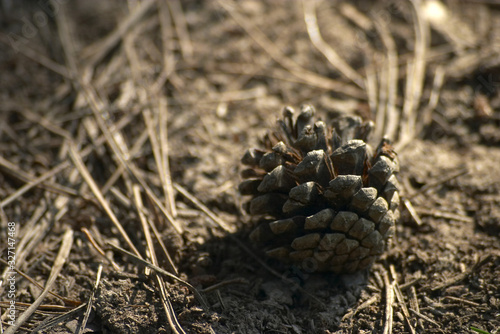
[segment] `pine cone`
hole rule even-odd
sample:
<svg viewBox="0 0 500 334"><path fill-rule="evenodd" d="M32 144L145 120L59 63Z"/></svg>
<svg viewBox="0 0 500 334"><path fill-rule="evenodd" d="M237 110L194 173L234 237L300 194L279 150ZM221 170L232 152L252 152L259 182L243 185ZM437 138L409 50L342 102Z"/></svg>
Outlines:
<svg viewBox="0 0 500 334"><path fill-rule="evenodd" d="M394 174L400 170L395 152L387 139L383 139L375 150L365 142L374 124L370 122L364 122L358 117L344 116L334 119L330 129L323 122L314 120L314 107L305 104L296 118L291 107L283 109L283 119L278 120L276 129L265 136L263 142L265 149L248 149L242 159L242 163L250 167L242 171L243 182L239 186L240 194L253 196L245 208L251 215L261 217L261 222L250 235L251 240L264 246L268 256L297 265L307 270L349 273L369 267L384 251L395 230L395 223L399 216L398 182Z"/></svg>

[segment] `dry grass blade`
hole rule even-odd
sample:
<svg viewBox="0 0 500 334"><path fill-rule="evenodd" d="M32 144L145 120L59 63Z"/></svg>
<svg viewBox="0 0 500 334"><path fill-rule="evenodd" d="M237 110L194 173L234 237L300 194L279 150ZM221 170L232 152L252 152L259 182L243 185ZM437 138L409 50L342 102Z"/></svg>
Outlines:
<svg viewBox="0 0 500 334"><path fill-rule="evenodd" d="M47 315L68 311L74 310L76 308L66 306L50 304L41 304L35 312L37 314L43 314L41 315L49 314ZM25 310L32 305L31 303L17 302L16 301L16 306L18 306L19 310ZM0 307L7 307L7 309L10 304L10 301L0 301ZM78 304L81 305L83 304Z"/></svg>
<svg viewBox="0 0 500 334"><path fill-rule="evenodd" d="M416 38L415 47L415 68L413 73L415 76L415 80L412 86L412 94L414 94L412 105L413 109L409 121L410 121L409 125L412 130L413 135L415 135L415 130L417 127L417 120L422 121L421 116L419 119L416 109L418 108L424 85L426 66L426 57L429 41L429 28L428 23L421 13L420 1L411 1L414 10Z"/></svg>
<svg viewBox="0 0 500 334"><path fill-rule="evenodd" d="M268 77L286 82L298 83L322 89L335 91L336 89L327 85L322 81L312 81L307 78L290 75L290 72L285 69L269 66L263 68L252 63L233 64L230 63L226 64L218 64L217 68L217 72L223 72L227 74L231 74ZM189 105L196 104L215 103L215 101L208 100L208 102L203 101L187 102L183 101L178 103L173 102L169 102L169 105ZM366 99L366 93L360 90L355 94L345 94L360 99ZM246 96L243 96L239 99L255 98L255 95L246 94ZM343 83L339 81L334 82L340 86Z"/></svg>
<svg viewBox="0 0 500 334"><path fill-rule="evenodd" d="M77 306L81 305L81 302L80 302L63 297L53 292L49 291L49 294L63 302L67 305ZM19 274L19 275L23 277L27 280L32 284L36 286L41 290L43 290L43 286L37 282L29 276L22 271L16 268L13 269ZM8 264L4 259L0 259L0 263L2 263L7 266L8 266Z"/></svg>
<svg viewBox="0 0 500 334"><path fill-rule="evenodd" d="M30 174L26 173L20 168L6 159L4 157L0 156L0 169L4 172L22 181L27 182L31 181L34 177Z"/></svg>
<svg viewBox="0 0 500 334"><path fill-rule="evenodd" d="M412 199L418 195L423 194L424 194L431 189L435 188L444 184L449 181L464 175L468 174L469 170L466 168L461 168L456 172L448 175L444 175L440 178L433 182L426 184L419 189L414 193L409 196L408 195L408 199Z"/></svg>
<svg viewBox="0 0 500 334"><path fill-rule="evenodd" d="M135 204L139 217L146 241L148 258L151 259L151 264L158 268L158 263L149 227L146 216L144 213L145 208L143 206L140 187L135 183L132 187ZM176 333L185 333L182 327L179 323L172 305L169 298L165 285L158 273L154 273L155 279L158 286L163 307L171 329ZM149 275L150 267L146 266L146 275ZM176 276L172 274L172 276Z"/></svg>
<svg viewBox="0 0 500 334"><path fill-rule="evenodd" d="M110 116L104 100L99 97L95 88L89 84L87 84L80 82L83 86L83 88L87 101L91 108L98 126L105 138L107 143L114 154L113 157L128 170L128 165L127 164L130 158L130 153L125 141L121 132L116 129L116 124L111 122L111 116Z"/></svg>
<svg viewBox="0 0 500 334"><path fill-rule="evenodd" d="M405 100L403 106L399 141L395 146L397 151L402 151L402 148L405 146L414 138L418 115L417 109L419 105L423 87L425 75L426 56L428 40L427 34L429 26L421 14L420 2L410 1L412 5L412 12L414 20L414 26L416 36L414 56L413 60L407 64L407 78L405 90Z"/></svg>
<svg viewBox="0 0 500 334"><path fill-rule="evenodd" d="M158 1L158 15L160 23L160 27L162 44L162 71L155 82L151 87L152 96L158 94L160 90L168 79L174 73L176 64L176 58L173 53L175 46L172 30L172 23L168 8L167 1Z"/></svg>
<svg viewBox="0 0 500 334"><path fill-rule="evenodd" d="M453 220L472 224L475 222L475 218L468 216L464 214L458 214L450 212L447 212L435 209L428 210L428 209L419 208L415 211L420 215L422 215L431 216L437 218L443 218L449 220Z"/></svg>
<svg viewBox="0 0 500 334"><path fill-rule="evenodd" d="M304 15L304 20L306 24L309 37L312 43L327 59L331 65L337 69L346 77L362 89L364 89L363 78L343 59L338 55L336 51L325 42L321 35L320 29L318 25L316 13L316 1L302 0Z"/></svg>
<svg viewBox="0 0 500 334"><path fill-rule="evenodd" d="M352 5L345 3L340 5L340 12L349 19L354 24L364 32L364 38L368 40L372 33L372 29L375 28L382 41L385 48L385 58L380 70L378 68L381 60L377 59L378 54L376 50L367 50L365 57L367 58L371 55L372 60L365 68L366 73L365 86L371 111L375 121L374 137L379 138L386 137L393 141L397 138L397 133L400 115L396 106L398 87L398 60L397 47L389 30L387 22L382 19L380 12L376 12L372 17L368 17ZM370 46L366 43L368 49Z"/></svg>
<svg viewBox="0 0 500 334"><path fill-rule="evenodd" d="M161 157L161 169L164 175L164 182L163 186L166 199L166 207L171 213L174 218L176 219L177 213L172 182L170 170L169 159L168 129L167 124L168 113L167 106L167 101L164 97L159 97L158 104L158 109L159 137Z"/></svg>
<svg viewBox="0 0 500 334"><path fill-rule="evenodd" d="M395 276L394 278L394 290L396 298L398 302L398 304L401 308L402 311L410 333L415 334L416 334L416 332L411 322L410 314L408 310L407 306L402 293L397 282ZM391 272L395 274L395 268L392 264L391 267Z"/></svg>
<svg viewBox="0 0 500 334"><path fill-rule="evenodd" d="M152 150L154 159L159 177L162 185L166 184L166 178L165 171L163 168L163 164L158 135L158 132L156 131L155 124L158 124L158 118L156 114L153 120L153 115L149 109L144 109L142 113L143 118L145 123L148 134L149 141L151 145ZM164 187L164 193L166 199L167 197L166 190ZM168 201L166 206L167 208Z"/></svg>
<svg viewBox="0 0 500 334"><path fill-rule="evenodd" d="M28 47L26 44L30 44L29 43L16 42L12 40L10 36L0 32L0 42L12 48L17 52L19 52L36 63L41 65L65 78L71 79L70 75L67 70L65 66L55 62L41 53ZM26 42L28 41L25 39Z"/></svg>
<svg viewBox="0 0 500 334"><path fill-rule="evenodd" d="M403 203L406 208L415 222L418 226L421 226L423 223L419 215L413 206L413 205L410 200L406 198L402 198Z"/></svg>
<svg viewBox="0 0 500 334"><path fill-rule="evenodd" d="M173 195L173 191L168 162L168 141L166 135L166 129L161 129L164 125L166 128L166 117L161 114L167 111L164 107L160 112L156 112L156 116L153 120L153 116L149 110L143 110L143 116L147 129L149 140L151 144L156 165L163 189L165 198L165 206L171 213L173 218L176 216L175 203ZM156 132L154 124L159 124L160 130Z"/></svg>
<svg viewBox="0 0 500 334"><path fill-rule="evenodd" d="M107 110L104 106L105 102L97 96L96 92L90 84L86 84L79 80L88 102L94 114L98 126L104 135L108 144L114 153L114 157L118 162L118 166L127 171L134 176L152 199L155 204L157 204L179 234L183 230L178 226L168 211L164 208L151 190L142 178L130 160L131 156L121 132L116 131L116 125L111 123ZM157 276L157 281L160 291L160 295L171 329L176 333L185 333L179 324L163 283L161 279ZM133 192L136 202L136 208L139 213L147 239L149 254L156 264L156 259L151 237L149 233L149 228L142 214L142 203L140 200L140 190L137 185L130 186L131 182L126 180L129 190ZM133 76L138 81L140 77L140 62L133 46L134 36L130 34L124 36L124 48L129 59ZM156 137L150 136L151 143L156 146L155 158L159 156L157 145ZM131 247L140 259L141 256L136 249Z"/></svg>
<svg viewBox="0 0 500 334"><path fill-rule="evenodd" d="M89 85L84 84L82 86L90 106L94 114L95 118L109 145L120 165L132 175L133 175L137 182L142 186L146 193L158 207L165 216L169 222L174 228L177 233L182 234L183 229L166 209L141 176L137 169L130 160L130 154L121 135L118 135L115 124L111 130L105 123L106 116L104 115L105 111L102 105L102 102L98 99L96 91ZM121 138L117 143L117 137ZM119 141L121 145L118 144Z"/></svg>
<svg viewBox="0 0 500 334"><path fill-rule="evenodd" d="M374 66L372 64L366 68L365 81L365 87L368 98L368 105L369 103L371 113L376 115L377 118L380 114L376 111L381 107L377 98L377 91L379 90L379 86L377 80L377 74Z"/></svg>
<svg viewBox="0 0 500 334"><path fill-rule="evenodd" d="M157 1L155 0L146 0L139 3L135 9L125 18L121 21L117 28L106 37L100 40L94 44L87 47L82 51L82 57L85 63L89 68L93 67L107 55L119 42L122 37L129 31L131 27L138 23L146 13L150 9L154 6Z"/></svg>
<svg viewBox="0 0 500 334"><path fill-rule="evenodd" d="M200 201L194 196L188 192L185 188L175 182L174 184L175 189L195 205L220 227L227 232L232 233L234 232L234 227L228 225Z"/></svg>
<svg viewBox="0 0 500 334"><path fill-rule="evenodd" d="M20 197L31 189L41 184L45 181L54 176L60 172L68 166L62 165L58 165L58 166L36 178L35 178L24 185L16 191L10 195L1 202L0 203L0 207L2 208L8 205ZM69 195L77 195L76 191L70 188L64 187L65 191L63 192ZM67 189L72 191L65 190Z"/></svg>
<svg viewBox="0 0 500 334"><path fill-rule="evenodd" d="M200 105L215 104L231 102L237 101L250 100L257 99L265 96L265 90L259 87L243 90L227 91L223 92L217 97L207 97L202 100L198 101L187 101L180 103L172 102L167 105L174 106L185 106ZM252 65L249 65L249 71L237 72L237 74L241 74L245 76L252 76L256 75L263 76L270 76L270 73L258 72L259 68L255 67L252 69ZM283 77L279 77L280 80L304 83L304 81L298 80L289 80L289 78ZM273 71L278 72L277 69Z"/></svg>
<svg viewBox="0 0 500 334"><path fill-rule="evenodd" d="M376 126L374 130L374 138L382 138L385 134L385 126L386 120L388 113L387 109L388 105L389 85L389 69L390 65L387 59L384 59L381 69L378 73L379 89L378 100L375 117L375 122Z"/></svg>
<svg viewBox="0 0 500 334"><path fill-rule="evenodd" d="M55 8L59 8L59 10L55 12L55 18L57 25L57 29L58 33L64 53L65 58L68 70L74 80L77 79L79 74L75 57L76 57L76 51L74 41L70 36L70 29L67 20L66 6L59 6L56 0L51 0L52 5ZM72 82L74 86L77 81L75 80Z"/></svg>
<svg viewBox="0 0 500 334"><path fill-rule="evenodd" d="M24 110L20 113L28 119L37 123L53 133L64 137L65 138L71 138L70 134L47 119L43 118L28 110ZM28 182L31 187L36 186L40 183L30 182L36 177L33 177L29 174L22 172L22 170L0 156L0 167L4 167L7 172L12 172L13 175L23 181ZM60 185L42 181L41 186L51 191L68 195L77 195L76 190ZM71 161L63 161L51 170L39 177L40 178L48 177L57 171L61 171L71 166ZM147 133L145 130L132 149L130 154L135 155L147 138ZM116 125L116 130L120 130L132 120L134 115L130 115L130 117L124 117ZM80 152L80 156L84 158L90 154L94 148L91 144ZM103 144L106 140L104 136L100 136L95 140L94 145L98 147ZM117 178L123 172L123 168L118 171ZM3 202L7 201L11 197L7 197ZM24 191L29 189L22 188Z"/></svg>
<svg viewBox="0 0 500 334"><path fill-rule="evenodd" d="M388 273L384 270L383 274L383 278L385 289L385 302L386 302L384 318L384 325L383 334L388 334L392 333L393 323L393 313L394 293L394 289L395 281L390 282Z"/></svg>
<svg viewBox="0 0 500 334"><path fill-rule="evenodd" d="M433 324L434 325L439 328L443 327L438 323L432 319L417 311L413 309L409 309L410 313L411 312L421 319Z"/></svg>
<svg viewBox="0 0 500 334"><path fill-rule="evenodd" d="M370 18L369 18L357 8L352 4L348 2L341 2L339 5L339 12L344 16L349 19L352 23L356 25L366 32L372 28L372 22Z"/></svg>
<svg viewBox="0 0 500 334"><path fill-rule="evenodd" d="M154 247L146 217L144 213L145 209L142 202L141 193L140 187L136 184L132 185L133 197L135 203L135 207L140 220L143 232L145 237L147 249L146 252L147 256L151 261L153 265L158 265L157 261Z"/></svg>
<svg viewBox="0 0 500 334"><path fill-rule="evenodd" d="M193 55L193 47L190 39L185 16L182 9L181 2L178 0L163 0L167 5L170 11L174 24L176 32L179 38L179 42L181 49L182 54L184 58L189 61Z"/></svg>
<svg viewBox="0 0 500 334"><path fill-rule="evenodd" d="M19 232L17 236L19 239L17 243L17 247L16 262L18 268L20 268L27 255L31 251L30 244L37 232L39 232L40 227L39 226L44 224L38 223L47 212L47 204L45 200L42 200L36 208L33 213L31 217L26 222L23 227ZM6 268L0 277L0 281L3 282L6 278L7 268ZM3 291L3 286L4 285L0 284L0 295ZM8 220L2 221L3 226L6 226ZM4 214L4 210L0 207L0 213Z"/></svg>
<svg viewBox="0 0 500 334"><path fill-rule="evenodd" d="M242 278L234 278L236 279L231 279L220 282L210 286L202 290L205 293L211 292L212 291L217 290L224 286L235 284L240 284L249 285L249 283L246 279Z"/></svg>
<svg viewBox="0 0 500 334"><path fill-rule="evenodd" d="M431 92L428 103L422 114L421 122L417 126L417 133L423 131L425 127L431 123L432 119L432 114L436 107L438 103L440 95L441 89L444 83L444 79L446 74L446 70L444 66L440 65L435 68L434 74L434 78Z"/></svg>
<svg viewBox="0 0 500 334"><path fill-rule="evenodd" d="M92 191L104 210L108 215L111 220L122 236L129 247L139 256L141 256L139 252L134 245L128 235L119 221L113 212L109 204L104 197L98 187L94 180L85 166L82 160L74 143L70 143L70 156L75 165L75 166Z"/></svg>
<svg viewBox="0 0 500 334"><path fill-rule="evenodd" d="M58 165L52 169L38 177L35 177L22 171L22 169L11 163L2 157L0 157L0 168L19 179L27 183L1 202L1 207L4 207L34 187L39 186L56 193L69 195L73 196L77 195L76 191L68 187L50 182L44 182L69 166L69 164L62 165Z"/></svg>
<svg viewBox="0 0 500 334"><path fill-rule="evenodd" d="M374 21L377 30L386 49L386 84L388 86L380 88L383 90L387 90L387 104L384 109L384 115L382 124L378 118L377 121L377 125L384 131L383 135L387 136L390 140L395 140L400 116L396 107L398 84L398 57L396 44L390 33L386 23L382 21L378 15Z"/></svg>
<svg viewBox="0 0 500 334"><path fill-rule="evenodd" d="M102 188L102 193L105 194L110 190L114 193L114 185L119 179L123 174L126 169L120 163L115 170L106 182ZM141 150L146 142L148 138L148 131L144 130L139 136L135 142L130 150L130 154L131 158L135 158L137 156L141 154Z"/></svg>
<svg viewBox="0 0 500 334"><path fill-rule="evenodd" d="M99 286L102 272L102 268L103 268L101 264L99 264L97 272L96 281L93 288L91 295L87 303L87 307L81 324L75 334L79 334L86 328L87 322L91 312L94 299L95 299L95 294Z"/></svg>
<svg viewBox="0 0 500 334"><path fill-rule="evenodd" d="M451 300L457 302L458 302L471 306L479 306L480 304L475 302L469 301L471 300L465 300L467 299L451 296L445 296L444 299Z"/></svg>
<svg viewBox="0 0 500 334"><path fill-rule="evenodd" d="M160 296L162 303L164 309L170 326L174 334L185 334L184 330L180 324L175 314L175 311L171 302L169 299L165 289L161 287L164 285L159 276L160 275L156 275L156 280L160 287Z"/></svg>
<svg viewBox="0 0 500 334"><path fill-rule="evenodd" d="M67 229L62 238L62 242L58 253L55 259L51 272L44 289L38 297L28 309L20 315L14 325L10 326L3 334L14 334L29 318L37 309L52 287L64 264L69 255L70 251L72 247L73 239L73 230Z"/></svg>
<svg viewBox="0 0 500 334"><path fill-rule="evenodd" d="M420 314L420 310L416 289L414 286L411 286L409 290L409 299L410 309L408 310L416 312ZM421 320L417 319L416 323L416 327L424 328ZM400 288L402 291L401 287L400 285Z"/></svg>
<svg viewBox="0 0 500 334"><path fill-rule="evenodd" d="M445 39L449 41L451 45L455 48L457 54L461 54L468 48L472 48L478 45L478 41L482 36L473 31L473 30L465 20L461 19L461 16L455 8L451 10L443 1L422 2L422 9L424 16L435 30L439 31ZM491 18L487 17L485 24L491 25ZM486 17L478 17L478 20L482 20ZM453 8L456 4L449 3ZM489 31L493 27L489 27Z"/></svg>
<svg viewBox="0 0 500 334"><path fill-rule="evenodd" d="M89 241L90 243L94 248L109 264L113 266L114 270L119 271L121 270L119 266L111 259L109 259L106 255L103 250L97 243L90 232L87 228L82 228L82 231L85 235Z"/></svg>
<svg viewBox="0 0 500 334"><path fill-rule="evenodd" d="M380 296L378 295L374 295L360 305L354 309L349 310L342 318L342 322L343 321L352 317L359 311L363 309L372 305L380 300Z"/></svg>
<svg viewBox="0 0 500 334"><path fill-rule="evenodd" d="M453 277L448 278L446 281L436 286L431 288L431 291L438 291L452 285L456 284L460 282L476 271L482 266L491 260L494 256L490 254L488 254L481 259L476 261L476 263L470 267L464 272L457 275ZM475 256L478 257L478 255Z"/></svg>
<svg viewBox="0 0 500 334"><path fill-rule="evenodd" d="M249 35L266 53L281 66L297 77L316 86L320 86L324 88L342 93L357 98L364 98L366 97L363 91L356 87L349 85L344 82L335 81L304 69L288 57L271 42L262 31L250 23L250 21L238 12L236 2L217 1Z"/></svg>
<svg viewBox="0 0 500 334"><path fill-rule="evenodd" d="M149 268L160 274L173 279L183 285L187 287L195 296L205 309L208 309L208 305L202 295L198 291L197 289L187 282L183 280L171 273L143 259L138 257L131 253L118 246L111 243L108 243L109 246L118 251L129 256L133 261Z"/></svg>
<svg viewBox="0 0 500 334"><path fill-rule="evenodd" d="M148 185L140 175L135 166L131 165L130 167L131 172L141 186L152 201L160 210L164 216L165 216L176 232L180 235L183 233L183 228L166 209L161 202Z"/></svg>
<svg viewBox="0 0 500 334"><path fill-rule="evenodd" d="M108 118L104 115L106 112L102 105L102 102L99 100L96 92L90 85L84 84L83 88L88 101L97 122L106 139L107 142L114 153L114 157L118 160L119 164L132 175L143 188L154 203L158 206L169 222L174 228L177 233L182 234L183 229L166 209L148 185L143 179L135 166L130 160L130 154L126 146L122 136L118 134L115 124L113 124L111 129L107 126L105 120Z"/></svg>
<svg viewBox="0 0 500 334"><path fill-rule="evenodd" d="M64 129L58 126L45 117L41 116L38 114L20 106L18 112L24 117L28 120L41 126L45 128L55 134L67 139L71 138L71 134Z"/></svg>
<svg viewBox="0 0 500 334"><path fill-rule="evenodd" d="M148 221L149 225L152 230L156 240L160 247L170 267L170 268L175 275L179 274L177 267L174 262L168 251L158 230L156 226L151 219L146 220Z"/></svg>
<svg viewBox="0 0 500 334"><path fill-rule="evenodd" d="M33 251L44 237L49 229L49 219L50 212L47 211L47 207L44 200L42 201L30 219L26 224L24 229L22 231L23 234L17 245L16 256L16 266L20 269L28 255L32 253ZM1 294L7 285L2 283L6 281L9 270L7 266L3 272L0 279L0 292ZM1 213L4 209L0 209ZM6 226L7 219L4 226Z"/></svg>
<svg viewBox="0 0 500 334"><path fill-rule="evenodd" d="M47 319L49 320L44 321L39 325L30 333L35 334L36 334L47 330L67 320L72 319L87 306L87 304L83 304L65 313L53 318Z"/></svg>

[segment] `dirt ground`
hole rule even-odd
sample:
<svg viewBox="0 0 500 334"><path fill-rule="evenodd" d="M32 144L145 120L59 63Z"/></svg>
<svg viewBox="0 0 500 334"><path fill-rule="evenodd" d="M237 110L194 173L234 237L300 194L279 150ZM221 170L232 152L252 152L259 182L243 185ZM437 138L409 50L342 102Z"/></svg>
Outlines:
<svg viewBox="0 0 500 334"><path fill-rule="evenodd" d="M500 333L500 4L488 0L408 1L251 1L138 0L122 1L0 1L0 179L1 331L56 333ZM401 216L392 245L370 270L348 275L307 272L268 259L247 237L255 220L241 209L245 199L238 194L240 159L247 147L257 147L286 104L297 108L305 102L315 105L319 117L327 121L344 112L377 121L374 140L387 133L393 141L400 160ZM111 245L117 245L178 277L158 274ZM15 304L16 324L9 329L9 305ZM7 265L9 248L17 254L14 266ZM13 266L18 271L14 286L7 280ZM14 241L9 239L12 225L15 229Z"/></svg>

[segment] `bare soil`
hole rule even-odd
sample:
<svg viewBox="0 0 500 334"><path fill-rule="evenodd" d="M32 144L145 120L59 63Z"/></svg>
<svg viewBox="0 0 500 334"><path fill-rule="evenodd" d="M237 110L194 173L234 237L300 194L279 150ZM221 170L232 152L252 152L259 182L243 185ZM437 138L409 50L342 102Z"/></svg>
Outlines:
<svg viewBox="0 0 500 334"><path fill-rule="evenodd" d="M50 289L48 296L17 332L68 333L373 333L500 333L500 6L492 1L422 1L422 8L403 1L317 1L307 21L309 1L55 1L51 3L27 1L0 1L0 142L1 258L7 261L8 222L16 222L16 267L33 281L17 275L15 297L17 319L37 300L55 267L64 234L72 232L70 253ZM378 122L374 137L384 135L393 116L385 106L393 90L397 127L392 137L400 160L401 218L391 247L371 269L350 275L309 273L268 259L248 238L254 219L244 212L238 191L240 160L246 148L260 145L259 141L286 105L314 104L320 117L327 121L340 113L356 114ZM123 233L142 257L173 273L166 254L170 255L178 277L200 291L206 305L184 283L146 268L109 244L133 251ZM9 329L7 265L1 262L2 282L0 288L1 330ZM314 44L305 24L317 22L324 44ZM326 44L339 56L326 57ZM100 264L103 270L95 290ZM390 69L398 69L393 78L388 74ZM163 284L166 298L159 292ZM413 107L406 105L414 96ZM425 65L420 73L416 64Z"/></svg>

